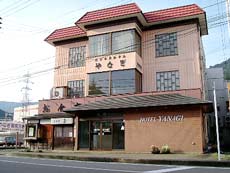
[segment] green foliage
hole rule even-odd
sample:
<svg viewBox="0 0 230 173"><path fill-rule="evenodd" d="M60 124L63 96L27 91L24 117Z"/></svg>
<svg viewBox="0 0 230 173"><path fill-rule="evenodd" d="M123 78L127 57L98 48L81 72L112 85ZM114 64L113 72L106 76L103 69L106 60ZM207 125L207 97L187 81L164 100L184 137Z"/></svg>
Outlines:
<svg viewBox="0 0 230 173"><path fill-rule="evenodd" d="M151 153L154 154L159 154L160 152L159 148L153 145L151 147Z"/></svg>
<svg viewBox="0 0 230 173"><path fill-rule="evenodd" d="M227 60L222 62L222 63L214 65L215 66L211 66L211 68L213 68L222 67L224 71L224 79L226 80L230 80L230 59Z"/></svg>
<svg viewBox="0 0 230 173"><path fill-rule="evenodd" d="M168 145L163 145L161 148L161 154L169 154L170 153L170 149Z"/></svg>

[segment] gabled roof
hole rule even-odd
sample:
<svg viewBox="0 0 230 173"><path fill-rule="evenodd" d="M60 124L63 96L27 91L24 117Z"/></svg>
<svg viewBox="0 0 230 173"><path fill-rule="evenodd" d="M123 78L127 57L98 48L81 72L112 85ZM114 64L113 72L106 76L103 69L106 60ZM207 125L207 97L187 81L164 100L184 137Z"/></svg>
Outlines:
<svg viewBox="0 0 230 173"><path fill-rule="evenodd" d="M166 9L155 11L148 12L144 13L144 15L148 23L152 23L162 21L179 18L191 16L197 15L205 13L200 7L195 4L190 4L192 5L189 5L177 7Z"/></svg>
<svg viewBox="0 0 230 173"><path fill-rule="evenodd" d="M89 22L112 18L122 16L138 13L141 13L141 9L134 3L129 3L131 4L127 4L114 7L98 10L88 12L78 20L75 24L77 24Z"/></svg>
<svg viewBox="0 0 230 173"><path fill-rule="evenodd" d="M99 101L97 101L86 104L73 107L74 108L63 110L66 112L91 111L89 110L109 110L122 109L139 108L156 107L165 106L186 105L194 105L211 104L211 102L191 97L185 96L178 94L161 94L157 95L131 96L123 97L119 98L119 97L114 98L110 98Z"/></svg>
<svg viewBox="0 0 230 173"><path fill-rule="evenodd" d="M55 31L48 36L45 40L46 41L52 41L52 42L56 40L59 40L69 38L76 37L84 35L86 35L86 32L79 27L77 26L70 26L72 27L63 28L55 30Z"/></svg>
<svg viewBox="0 0 230 173"><path fill-rule="evenodd" d="M45 40L52 44L56 41L69 39L78 37L86 35L85 26L95 24L116 20L134 17L138 18L138 19L144 27L148 27L148 26L166 23L186 20L193 19L198 19L201 27L201 34L204 35L208 33L207 27L206 14L198 5L194 4L183 6L166 9L155 11L150 12L142 13L141 9L134 2L129 4L123 5L92 11L88 12L84 15L76 22L76 26L69 27L56 30L48 36Z"/></svg>

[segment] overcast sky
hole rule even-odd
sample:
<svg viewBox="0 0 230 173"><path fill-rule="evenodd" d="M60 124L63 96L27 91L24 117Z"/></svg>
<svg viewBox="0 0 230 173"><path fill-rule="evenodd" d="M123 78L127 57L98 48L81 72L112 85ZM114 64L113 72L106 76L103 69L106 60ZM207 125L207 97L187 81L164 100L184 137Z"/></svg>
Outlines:
<svg viewBox="0 0 230 173"><path fill-rule="evenodd" d="M206 67L223 61L229 58L229 36L227 24L223 21L226 21L226 7L222 0L163 0L159 1L155 0L72 0L0 0L0 17L2 17L2 23L0 31L0 101L22 101L22 88L26 86L22 76L29 72L31 75L31 82L29 86L32 90L30 92L30 100L35 101L45 98L49 98L49 94L53 84L53 71L55 56L55 48L44 41L49 34L56 29L64 27L72 26L82 15L88 11L124 4L134 2L145 12L179 6L196 3L206 11L209 22L209 35L203 37L203 41L206 57Z"/></svg>

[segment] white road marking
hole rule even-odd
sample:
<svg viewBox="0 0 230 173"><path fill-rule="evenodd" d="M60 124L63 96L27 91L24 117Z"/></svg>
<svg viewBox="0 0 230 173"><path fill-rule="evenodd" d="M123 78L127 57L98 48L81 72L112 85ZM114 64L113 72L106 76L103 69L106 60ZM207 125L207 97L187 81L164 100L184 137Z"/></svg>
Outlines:
<svg viewBox="0 0 230 173"><path fill-rule="evenodd" d="M150 171L146 171L142 173L164 173L168 172L179 171L186 170L194 168L195 167L183 167L185 166L181 167L172 168L164 169Z"/></svg>
<svg viewBox="0 0 230 173"><path fill-rule="evenodd" d="M123 172L136 173L140 173L140 171L123 170L113 169L96 168L83 167L75 166L57 165L53 164L48 164L34 163L14 161L6 160L0 160L0 162L13 163L19 164L34 165L44 166L53 167L67 168L78 169L96 170L101 171L119 172Z"/></svg>

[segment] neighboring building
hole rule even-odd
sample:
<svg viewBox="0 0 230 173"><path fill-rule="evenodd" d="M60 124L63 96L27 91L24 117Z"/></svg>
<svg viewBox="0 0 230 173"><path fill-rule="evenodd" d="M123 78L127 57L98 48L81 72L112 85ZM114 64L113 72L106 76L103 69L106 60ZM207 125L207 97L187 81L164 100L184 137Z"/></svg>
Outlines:
<svg viewBox="0 0 230 173"><path fill-rule="evenodd" d="M54 86L51 93L51 99L39 101L39 115L32 117L24 118L27 123L25 136L28 142L34 143L39 142L47 143L53 149L63 148L76 149L102 150L123 149L129 152L145 152L150 151L150 146L155 145L160 147L164 144L168 144L173 152L202 152L205 147L206 125L205 114L213 104L204 100L205 96L204 81L205 60L201 37L208 34L206 16L205 12L195 4L162 10L143 13L135 3L110 8L88 12L77 21L74 26L55 30L44 40L56 47L56 58L54 78Z"/></svg>
<svg viewBox="0 0 230 173"><path fill-rule="evenodd" d="M229 116L227 116L228 112L229 112L228 108L229 104L228 99L228 94L227 83L224 78L224 73L223 68L208 68L210 69L206 69L206 77L207 91L208 91L207 95L207 99L213 101L214 101L213 92L214 83L215 83L216 95L217 104L218 116L219 126L220 140L221 146L227 148L230 144L230 129L229 122L230 124ZM208 119L208 130L209 142L212 143L216 143L216 132L215 117L214 112L209 114Z"/></svg>
<svg viewBox="0 0 230 173"><path fill-rule="evenodd" d="M14 115L13 120L16 122L23 122L23 118L28 117L30 117L38 114L38 104L34 105L29 105L26 107L18 107L14 108Z"/></svg>
<svg viewBox="0 0 230 173"><path fill-rule="evenodd" d="M228 113L230 110L230 81L227 81L228 97L229 103L228 109ZM230 116L230 115L229 114L229 116Z"/></svg>
<svg viewBox="0 0 230 173"><path fill-rule="evenodd" d="M0 109L0 120L12 120L13 118L13 113L10 113Z"/></svg>

